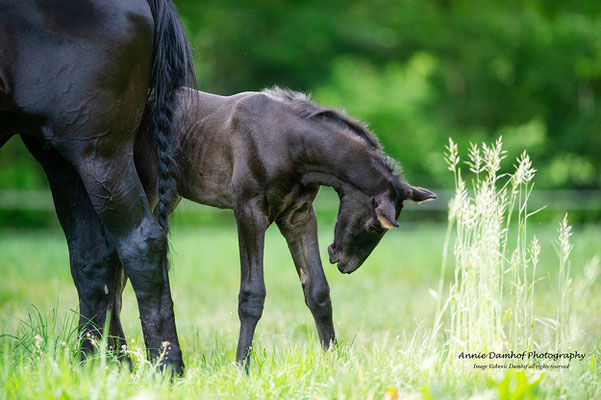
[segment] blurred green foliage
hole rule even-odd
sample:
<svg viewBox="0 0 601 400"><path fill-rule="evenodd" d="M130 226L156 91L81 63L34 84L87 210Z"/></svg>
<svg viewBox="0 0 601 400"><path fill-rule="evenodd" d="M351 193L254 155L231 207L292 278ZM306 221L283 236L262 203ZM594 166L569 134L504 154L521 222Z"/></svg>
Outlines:
<svg viewBox="0 0 601 400"><path fill-rule="evenodd" d="M221 0L204 1L178 0L176 4L182 14L196 53L201 90L228 94L277 84L312 93L319 102L345 108L351 114L369 123L391 155L401 161L408 178L420 184L443 185L449 181L441 153L449 135L465 146L470 141L492 140L502 133L509 156L514 157L527 148L539 170L538 185L549 188L600 188L601 162L601 3L594 0L569 2L553 0L498 1L492 0L319 1L315 0L292 1L270 0L255 1Z"/></svg>
<svg viewBox="0 0 601 400"><path fill-rule="evenodd" d="M538 171L537 186L548 188L600 189L601 185L601 2L594 0L568 2L555 0L460 1L444 0L355 1L279 0L242 1L238 0L176 0L194 48L200 89L223 94L260 89L274 84L312 93L317 102L346 109L348 113L369 123L389 154L400 161L409 180L419 185L446 186L450 177L441 156L449 135L464 147L471 141L490 141L502 134L508 154L512 159L527 148ZM0 150L0 188L39 188L45 185L43 175L16 139Z"/></svg>

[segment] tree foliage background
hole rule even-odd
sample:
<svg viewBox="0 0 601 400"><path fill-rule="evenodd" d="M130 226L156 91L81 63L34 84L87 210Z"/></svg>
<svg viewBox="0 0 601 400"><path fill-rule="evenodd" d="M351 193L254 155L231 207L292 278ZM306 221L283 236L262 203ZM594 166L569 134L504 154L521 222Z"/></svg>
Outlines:
<svg viewBox="0 0 601 400"><path fill-rule="evenodd" d="M551 0L468 0L330 1L304 0L204 0L176 0L194 48L200 89L225 94L277 85L310 92L317 102L346 109L348 113L368 123L381 140L387 152L402 163L406 177L415 184L435 186L446 185L449 178L442 156L444 146L450 135L463 146L471 142L489 141L501 134L510 155L514 156L527 148L539 171L536 185L547 188L600 189L601 182L601 2L594 0L567 1ZM45 179L18 140L13 140L0 153L0 187L33 188L45 186Z"/></svg>

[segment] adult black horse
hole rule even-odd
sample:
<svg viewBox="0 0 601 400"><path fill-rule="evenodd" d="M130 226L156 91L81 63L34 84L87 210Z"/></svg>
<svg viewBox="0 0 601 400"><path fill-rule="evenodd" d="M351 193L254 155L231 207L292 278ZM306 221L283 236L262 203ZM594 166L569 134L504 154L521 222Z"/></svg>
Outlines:
<svg viewBox="0 0 601 400"><path fill-rule="evenodd" d="M107 311L113 311L109 332L116 337L124 338L118 317L120 305L115 302L116 283L121 281L121 266L131 281L137 296L145 343L151 359L157 357L167 342L169 349L162 362L180 373L184 370L175 324L166 263L167 209L159 207L159 222L154 217L134 166L133 145L136 133L149 92L155 98L152 117L159 154L161 199L167 198L174 185L170 170L171 119L177 100L175 89L193 80L193 67L185 32L171 0L0 0L0 148L13 134L20 134L30 150L43 164L51 184L57 212L69 245L72 275L79 293L82 334L98 334L105 322ZM83 341L83 352L92 350L91 342Z"/></svg>

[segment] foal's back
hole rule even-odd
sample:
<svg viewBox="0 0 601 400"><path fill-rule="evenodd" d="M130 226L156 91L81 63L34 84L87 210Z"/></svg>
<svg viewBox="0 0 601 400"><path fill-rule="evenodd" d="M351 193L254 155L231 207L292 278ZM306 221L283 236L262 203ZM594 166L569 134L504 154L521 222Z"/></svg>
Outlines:
<svg viewBox="0 0 601 400"><path fill-rule="evenodd" d="M283 186L289 186L290 176L294 171L290 143L292 127L296 124L296 117L283 102L261 92L246 92L230 96L221 96L185 88L179 95L180 104L175 117L175 126L177 141L175 158L177 187L179 195L199 203L221 208L232 208L236 197L257 195L259 191L264 191L267 197L282 197L284 194L274 193L274 190L285 191ZM149 198L155 200L157 168L155 144L147 121L144 117L136 140L135 155L136 167Z"/></svg>

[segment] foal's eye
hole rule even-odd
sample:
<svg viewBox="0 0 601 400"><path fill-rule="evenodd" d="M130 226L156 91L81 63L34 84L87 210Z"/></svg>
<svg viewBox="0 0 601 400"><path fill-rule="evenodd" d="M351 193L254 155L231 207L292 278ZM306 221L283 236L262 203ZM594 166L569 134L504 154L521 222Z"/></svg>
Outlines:
<svg viewBox="0 0 601 400"><path fill-rule="evenodd" d="M368 231L373 234L381 234L383 231L383 229L375 225L371 225L368 227Z"/></svg>

